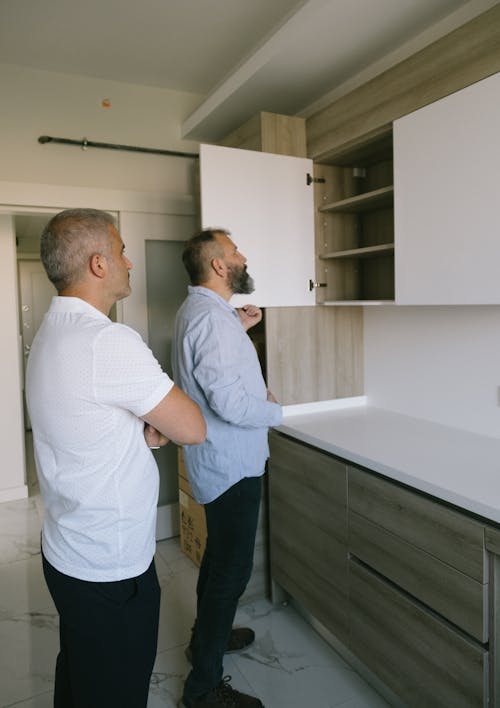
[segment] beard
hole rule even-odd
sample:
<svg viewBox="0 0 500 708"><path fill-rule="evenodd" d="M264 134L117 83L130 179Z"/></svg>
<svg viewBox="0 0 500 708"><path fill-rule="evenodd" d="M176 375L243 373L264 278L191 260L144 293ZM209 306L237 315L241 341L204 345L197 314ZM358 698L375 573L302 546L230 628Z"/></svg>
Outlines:
<svg viewBox="0 0 500 708"><path fill-rule="evenodd" d="M249 294L253 292L255 288L253 278L248 274L246 265L240 268L236 266L228 266L228 284L233 294Z"/></svg>

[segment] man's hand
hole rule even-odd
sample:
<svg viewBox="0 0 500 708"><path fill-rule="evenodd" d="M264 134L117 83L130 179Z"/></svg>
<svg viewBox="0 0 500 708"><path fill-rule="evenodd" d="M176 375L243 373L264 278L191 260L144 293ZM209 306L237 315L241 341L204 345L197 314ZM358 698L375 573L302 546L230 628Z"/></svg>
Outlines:
<svg viewBox="0 0 500 708"><path fill-rule="evenodd" d="M252 327L260 322L262 318L262 313L261 309L256 306L252 305L245 305L241 308L238 308L237 311L245 331L247 331Z"/></svg>
<svg viewBox="0 0 500 708"><path fill-rule="evenodd" d="M144 436L147 444L150 449L156 449L165 445L170 441L166 436L162 434L151 425L149 424L145 424L144 431Z"/></svg>
<svg viewBox="0 0 500 708"><path fill-rule="evenodd" d="M272 392L268 389L267 390L267 400L273 402L278 403L277 399L275 397Z"/></svg>

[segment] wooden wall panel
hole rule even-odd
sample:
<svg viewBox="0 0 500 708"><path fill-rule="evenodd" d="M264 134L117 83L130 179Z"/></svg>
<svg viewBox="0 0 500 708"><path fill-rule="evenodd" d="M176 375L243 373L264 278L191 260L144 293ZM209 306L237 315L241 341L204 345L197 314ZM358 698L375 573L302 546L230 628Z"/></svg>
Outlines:
<svg viewBox="0 0 500 708"><path fill-rule="evenodd" d="M266 336L267 382L270 389L283 405L362 395L363 391L363 309L359 307L315 307L270 308L266 309Z"/></svg>
<svg viewBox="0 0 500 708"><path fill-rule="evenodd" d="M343 151L361 138L369 138L384 133L393 120L495 73L500 71L500 3L491 9L344 96L312 116L306 121L308 156L317 161L329 161L339 151Z"/></svg>
<svg viewBox="0 0 500 708"><path fill-rule="evenodd" d="M305 119L296 117L264 112L260 112L218 143L223 146L301 157L307 157L306 132L306 126Z"/></svg>

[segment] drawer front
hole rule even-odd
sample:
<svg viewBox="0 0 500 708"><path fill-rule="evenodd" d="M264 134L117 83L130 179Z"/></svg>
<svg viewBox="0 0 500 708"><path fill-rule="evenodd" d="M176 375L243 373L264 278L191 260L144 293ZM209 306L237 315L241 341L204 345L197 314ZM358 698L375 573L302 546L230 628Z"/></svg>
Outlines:
<svg viewBox="0 0 500 708"><path fill-rule="evenodd" d="M347 551L345 547L338 549L339 560L325 572L325 558L320 557L314 546L306 558L297 553L294 542L283 541L271 533L271 576L282 587L341 641L346 643L348 635L348 592L346 588L348 568Z"/></svg>
<svg viewBox="0 0 500 708"><path fill-rule="evenodd" d="M500 555L500 529L495 527L491 527L487 526L485 529L485 545L487 550L497 555Z"/></svg>
<svg viewBox="0 0 500 708"><path fill-rule="evenodd" d="M270 442L269 481L271 498L287 506L291 519L297 514L310 521L312 525L321 528L332 537L343 543L347 543L347 479L346 465L325 454L278 435L270 434Z"/></svg>
<svg viewBox="0 0 500 708"><path fill-rule="evenodd" d="M327 455L272 433L270 437L271 456L269 464L270 553L272 577L313 615L342 641L347 640L348 624L348 591L346 466Z"/></svg>
<svg viewBox="0 0 500 708"><path fill-rule="evenodd" d="M488 585L477 581L427 553L353 512L349 516L349 552L402 588L407 592L481 642L488 641Z"/></svg>
<svg viewBox="0 0 500 708"><path fill-rule="evenodd" d="M349 510L353 511L404 540L481 583L487 582L487 566L484 548L484 525L465 515L448 508L444 505L371 474L350 466L348 470L349 488Z"/></svg>
<svg viewBox="0 0 500 708"><path fill-rule="evenodd" d="M355 561L350 562L351 589L350 594L350 636L349 645L354 654L362 661L410 707L435 708L473 708L488 705L487 672L488 655L484 648L468 639L401 592Z"/></svg>

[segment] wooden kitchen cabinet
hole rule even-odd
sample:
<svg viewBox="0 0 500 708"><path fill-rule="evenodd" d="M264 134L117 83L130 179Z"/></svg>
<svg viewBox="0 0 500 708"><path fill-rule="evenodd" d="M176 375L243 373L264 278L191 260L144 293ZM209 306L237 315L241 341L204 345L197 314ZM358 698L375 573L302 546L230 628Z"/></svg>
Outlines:
<svg viewBox="0 0 500 708"><path fill-rule="evenodd" d="M270 436L271 454L269 468L270 554L272 578L287 592L301 602L304 607L342 641L347 639L348 619L347 502L346 465L327 455L273 432Z"/></svg>
<svg viewBox="0 0 500 708"><path fill-rule="evenodd" d="M444 502L274 431L270 436L269 491L271 578L338 639L337 649L366 667L368 680L374 675L409 707L462 708L500 706L500 528L494 524Z"/></svg>
<svg viewBox="0 0 500 708"><path fill-rule="evenodd" d="M314 172L315 185L316 281L318 303L331 304L341 304L347 302L394 301L394 268L393 161L392 133L389 127L374 139L363 140L328 157L328 164L316 164Z"/></svg>

